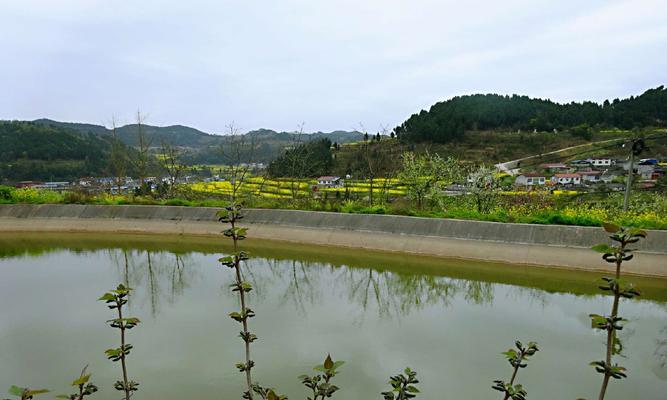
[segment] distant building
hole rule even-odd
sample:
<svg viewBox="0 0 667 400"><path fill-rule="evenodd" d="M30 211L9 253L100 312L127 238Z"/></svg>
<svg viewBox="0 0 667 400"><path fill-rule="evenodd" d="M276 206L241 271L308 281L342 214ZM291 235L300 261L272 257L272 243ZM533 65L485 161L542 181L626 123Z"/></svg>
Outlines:
<svg viewBox="0 0 667 400"><path fill-rule="evenodd" d="M31 181L22 181L15 185L19 188L27 188L36 187L43 184L41 183L43 182Z"/></svg>
<svg viewBox="0 0 667 400"><path fill-rule="evenodd" d="M587 170L585 171L578 171L578 174L581 175L581 180L585 182L594 183L600 182L601 181L601 177L603 173L602 171L591 170Z"/></svg>
<svg viewBox="0 0 667 400"><path fill-rule="evenodd" d="M588 160L592 166L597 167L608 167L612 165L613 163L612 159L604 158L606 159L590 159Z"/></svg>
<svg viewBox="0 0 667 400"><path fill-rule="evenodd" d="M639 165L658 165L658 160L656 159L648 158L646 159L641 159L638 164Z"/></svg>
<svg viewBox="0 0 667 400"><path fill-rule="evenodd" d="M571 165L575 167L586 167L592 165L591 162L591 160L574 160L570 162L570 166Z"/></svg>
<svg viewBox="0 0 667 400"><path fill-rule="evenodd" d="M642 178L640 179L649 180L653 179L653 175L656 169L655 165L649 164L641 164L636 167L636 170L637 174Z"/></svg>
<svg viewBox="0 0 667 400"><path fill-rule="evenodd" d="M339 176L322 176L318 178L317 177L317 182L318 186L323 187L336 187L340 186L342 182Z"/></svg>
<svg viewBox="0 0 667 400"><path fill-rule="evenodd" d="M514 184L517 186L524 186L545 185L546 183L546 178L544 174L534 173L525 173L518 176L515 180Z"/></svg>
<svg viewBox="0 0 667 400"><path fill-rule="evenodd" d="M551 179L551 184L570 185L577 185L581 183L581 175L578 173L566 173L564 174L555 174Z"/></svg>

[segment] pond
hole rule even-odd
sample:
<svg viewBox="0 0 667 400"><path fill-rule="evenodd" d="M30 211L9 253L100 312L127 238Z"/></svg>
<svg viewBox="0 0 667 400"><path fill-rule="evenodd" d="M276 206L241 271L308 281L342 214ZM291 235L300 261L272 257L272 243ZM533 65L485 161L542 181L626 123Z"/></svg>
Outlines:
<svg viewBox="0 0 667 400"><path fill-rule="evenodd" d="M612 299L599 295L596 286L597 274L559 270L369 252L336 248L291 245L249 240L242 243L254 255L243 271L255 287L248 300L257 315L249 324L260 339L252 345L255 379L267 386L274 386L291 399L305 399L307 392L296 376L310 372L329 352L335 360L346 361L335 381L341 388L334 399L379 399L389 377L408 366L418 371L422 399L466 399L501 398L491 387L494 379L509 379L511 368L501 355L516 339L539 342L540 350L519 376L531 399L596 398L601 378L587 363L604 358L604 337L590 328L589 313L607 313ZM244 378L233 366L244 358L238 324L226 315L238 308L238 299L229 291L233 271L218 265L217 258L230 250L223 238L68 235L2 235L0 242L0 391L13 384L49 388L56 394L69 392L69 384L86 364L101 390L92 399L118 399L111 385L120 376L120 366L105 359L104 350L118 345L117 331L104 324L114 314L96 298L122 281L136 289L129 302L129 314L141 318L142 324L127 333L134 350L128 359L129 376L141 383L135 399L236 399L243 390ZM644 294L639 300L623 301L619 313L630 321L621 333L625 356L619 362L628 368L629 379L611 382L608 399L665 399L667 388L667 280L631 277Z"/></svg>

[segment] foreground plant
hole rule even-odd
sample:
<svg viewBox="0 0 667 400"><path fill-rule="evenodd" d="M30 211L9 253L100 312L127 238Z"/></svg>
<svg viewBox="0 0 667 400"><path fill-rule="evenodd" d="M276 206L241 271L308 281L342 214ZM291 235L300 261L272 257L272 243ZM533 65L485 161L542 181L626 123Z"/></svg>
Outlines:
<svg viewBox="0 0 667 400"><path fill-rule="evenodd" d="M239 251L238 241L246 239L247 228L241 228L236 225L243 217L241 212L242 208L241 204L232 203L216 213L220 222L230 224L229 228L223 231L224 236L232 238L234 247L233 254L220 258L219 261L225 266L234 270L235 274L235 282L230 285L233 292L238 292L240 301L240 311L230 313L229 317L242 324L242 330L239 335L245 344L245 362L235 364L239 371L246 374L247 389L242 398L252 400L255 393L263 399L275 400L287 398L275 393L273 389L265 388L258 384L253 382L251 371L255 364L250 355L250 344L257 340L257 336L249 331L248 320L256 315L247 305L246 294L252 290L252 285L243 279L241 271L241 262L248 260L249 256L245 251Z"/></svg>
<svg viewBox="0 0 667 400"><path fill-rule="evenodd" d="M116 381L114 387L116 390L124 392L124 396L125 400L129 400L133 393L138 390L138 383L128 378L126 359L132 348L131 344L126 343L125 338L126 331L135 327L141 321L135 317L123 318L122 307L128 302L129 295L132 289L121 284L119 284L116 289L106 293L98 300L105 301L109 308L117 310L118 317L107 321L111 327L119 329L121 342L120 347L108 349L105 351L107 358L114 362L120 361L122 369L122 380Z"/></svg>
<svg viewBox="0 0 667 400"><path fill-rule="evenodd" d="M521 384L515 384L516 377L520 368L526 368L528 359L535 354L538 350L537 344L530 341L526 347L519 341L515 342L516 349L512 348L503 353L512 367L513 367L513 372L510 381L506 382L502 380L495 380L493 388L494 389L504 393L504 400L510 399L515 400L525 400L527 393Z"/></svg>
<svg viewBox="0 0 667 400"><path fill-rule="evenodd" d="M81 371L80 377L73 381L71 385L78 388L78 393L67 395L61 395L55 396L58 398L72 400L83 400L85 396L89 396L98 391L98 387L91 382L89 382L92 374L86 374L87 366Z"/></svg>
<svg viewBox="0 0 667 400"><path fill-rule="evenodd" d="M339 387L331 383L331 379L336 376L338 372L337 369L344 364L344 361L333 361L329 354L321 365L316 366L312 369L323 373L311 376L305 375L298 376L299 378L305 386L312 391L312 396L307 397L308 400L315 400L328 398L332 397L334 393L338 391Z"/></svg>
<svg viewBox="0 0 667 400"><path fill-rule="evenodd" d="M23 400L33 399L34 396L41 394L47 393L50 391L46 389L33 389L20 387L12 385L8 392L11 395L16 396ZM3 400L9 400L8 398Z"/></svg>
<svg viewBox="0 0 667 400"><path fill-rule="evenodd" d="M417 373L409 368L406 368L403 374L396 375L391 377L389 383L392 387L392 391L382 392L384 400L402 400L414 398L420 391L415 385L420 382L416 378Z"/></svg>
<svg viewBox="0 0 667 400"><path fill-rule="evenodd" d="M623 324L626 320L618 316L620 298L630 299L641 294L635 289L631 283L627 282L621 278L621 267L623 262L630 260L634 257L633 253L634 249L626 247L637 242L648 235L645 231L634 228L628 229L606 222L603 226L606 232L612 234L608 237L617 244L612 246L601 244L593 247L594 250L603 253L602 257L606 262L615 264L615 277L604 277L600 289L606 292L613 292L613 301L611 314L607 315L590 314L593 328L607 332L606 349L606 355L604 360L596 361L589 363L600 373L604 375L598 399L604 400L610 378L619 379L627 377L625 368L617 364L612 364L612 356L621 354L623 347L617 336L617 331L623 330Z"/></svg>

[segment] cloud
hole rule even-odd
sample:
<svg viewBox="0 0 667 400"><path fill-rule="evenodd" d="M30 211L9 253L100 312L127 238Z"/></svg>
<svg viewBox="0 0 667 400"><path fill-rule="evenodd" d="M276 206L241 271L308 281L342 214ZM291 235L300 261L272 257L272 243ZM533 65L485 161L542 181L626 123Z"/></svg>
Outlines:
<svg viewBox="0 0 667 400"><path fill-rule="evenodd" d="M371 131L382 125L393 126L420 109L451 96L477 92L519 93L564 101L629 96L666 82L667 18L659 1L538 1L516 0L498 1L371 0L253 2L192 0L186 3L174 1L28 0L0 3L0 44L5 62L0 63L0 118L51 118L99 123L108 120L111 114L130 117L137 106L150 113L150 124L188 124L209 131L220 131L232 120L246 130L262 127L291 130L304 120L308 130L348 129L362 121Z"/></svg>

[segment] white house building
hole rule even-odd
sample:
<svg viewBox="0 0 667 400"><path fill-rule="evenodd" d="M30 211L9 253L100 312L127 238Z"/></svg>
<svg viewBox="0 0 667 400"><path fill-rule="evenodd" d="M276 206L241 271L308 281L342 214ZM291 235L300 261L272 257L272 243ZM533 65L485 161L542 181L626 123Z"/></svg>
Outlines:
<svg viewBox="0 0 667 400"><path fill-rule="evenodd" d="M602 171L588 170L584 171L578 171L578 174L581 175L581 180L585 182L596 183L601 181Z"/></svg>
<svg viewBox="0 0 667 400"><path fill-rule="evenodd" d="M514 182L516 186L524 186L545 185L546 183L546 178L543 174L535 173L525 173L518 176L517 177Z"/></svg>
<svg viewBox="0 0 667 400"><path fill-rule="evenodd" d="M318 178L317 177L317 182L318 186L327 187L337 187L341 185L342 183L340 177L336 176L322 176Z"/></svg>
<svg viewBox="0 0 667 400"><path fill-rule="evenodd" d="M603 159L590 159L588 160L592 166L597 167L608 167L612 165L612 160L607 158Z"/></svg>
<svg viewBox="0 0 667 400"><path fill-rule="evenodd" d="M570 185L577 185L581 183L581 175L578 173L567 173L565 174L555 174L551 179L551 184Z"/></svg>

